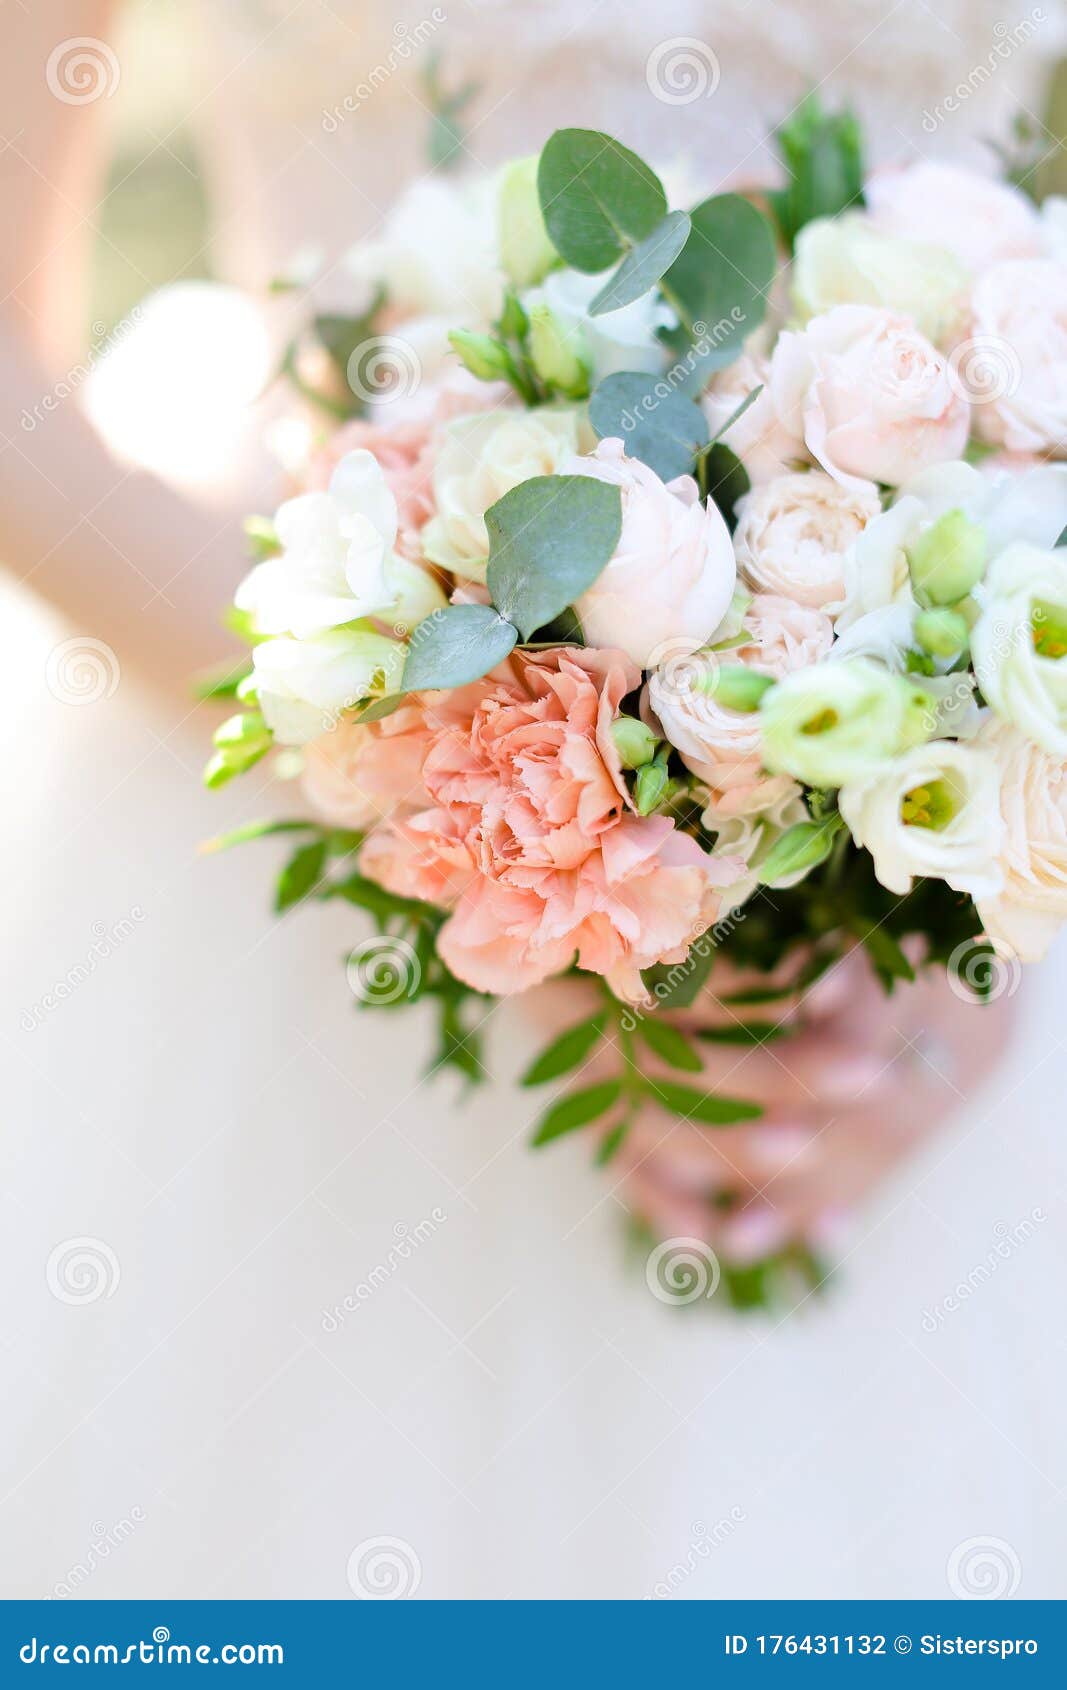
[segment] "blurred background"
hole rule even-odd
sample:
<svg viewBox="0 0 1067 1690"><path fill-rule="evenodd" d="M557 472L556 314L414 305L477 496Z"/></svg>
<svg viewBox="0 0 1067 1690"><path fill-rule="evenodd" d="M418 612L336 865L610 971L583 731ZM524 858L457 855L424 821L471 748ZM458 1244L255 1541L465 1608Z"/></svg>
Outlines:
<svg viewBox="0 0 1067 1690"><path fill-rule="evenodd" d="M281 799L257 778L212 796L198 785L210 731L184 679L228 649L216 615L243 569L240 516L274 506L307 423L269 387L296 306L271 279L319 272L317 299L348 297L336 259L355 238L376 234L403 182L446 163L475 173L538 144L557 120L602 125L662 160L669 134L699 185L767 179L770 128L810 85L858 107L877 163L931 156L1008 163L1035 193L1067 192L1064 10L1052 1L1009 18L989 4L680 4L655 10L475 0L432 10L280 0L131 0L125 7L58 1L45 18L11 4L0 174L12 228L1 322L7 374L0 470L3 751L13 822L0 839L4 897L1 1449L6 1596L353 1596L367 1547L422 1596L1062 1596L1067 1470L1060 1405L1065 1384L1062 954L1032 973L1017 997L1018 1036L996 1076L960 1108L946 1095L944 1132L879 1194L843 1242L844 1275L799 1319L736 1321L662 1308L624 1261L617 1204L576 1146L531 1159L512 1084L540 1035L509 1005L491 1039L492 1084L460 1102L451 1083L418 1085L428 1028L355 1019L338 962L345 942L323 912L268 919L269 863L252 851L205 860L197 844ZM721 77L707 101L666 107L646 82L648 58L666 36L713 47ZM72 45L93 81L62 80Z"/></svg>

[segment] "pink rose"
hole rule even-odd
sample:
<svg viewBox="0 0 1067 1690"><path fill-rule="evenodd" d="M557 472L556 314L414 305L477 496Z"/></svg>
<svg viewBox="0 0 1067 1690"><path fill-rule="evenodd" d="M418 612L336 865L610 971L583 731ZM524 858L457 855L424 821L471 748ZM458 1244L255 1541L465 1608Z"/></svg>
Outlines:
<svg viewBox="0 0 1067 1690"><path fill-rule="evenodd" d="M873 483L843 484L816 470L781 476L755 487L738 502L734 545L740 575L751 587L821 609L844 598L845 592L845 556L869 522L882 513L881 498Z"/></svg>
<svg viewBox="0 0 1067 1690"><path fill-rule="evenodd" d="M454 974L480 991L509 994L536 984L572 964L605 976L614 991L634 998L644 994L638 972L654 963L683 961L691 942L715 920L720 902L717 888L738 877L737 863L714 860L665 816L638 817L632 810L610 730L622 698L638 684L639 674L621 651L559 649L515 655L484 680L448 696L448 718L441 718L439 694L426 697L420 809L380 826L362 847L362 871L392 891L452 910L439 936L439 952Z"/></svg>
<svg viewBox="0 0 1067 1690"><path fill-rule="evenodd" d="M746 353L713 378L701 402L712 437L718 436L731 416L754 389L763 388L750 406L722 436L724 442L741 460L752 483L756 485L787 473L809 458L803 440L786 428L777 414L769 387L770 367L766 357Z"/></svg>
<svg viewBox="0 0 1067 1690"><path fill-rule="evenodd" d="M782 332L771 360L771 391L776 410L788 430L801 434L811 454L837 481L877 481L897 486L931 464L961 457L970 428L970 408L954 387L946 360L909 320L872 306L841 305L811 319L802 332Z"/></svg>
<svg viewBox="0 0 1067 1690"><path fill-rule="evenodd" d="M1035 256L1042 250L1041 223L1033 204L1020 189L968 170L942 163L920 162L902 169L877 172L865 185L865 197L872 223L883 232L947 248L974 274L1001 260Z"/></svg>
<svg viewBox="0 0 1067 1690"><path fill-rule="evenodd" d="M965 338L954 354L960 376L970 389L978 430L984 439L1013 453L1067 456L1067 263L1044 259L997 264L978 279L972 291L970 320Z"/></svg>
<svg viewBox="0 0 1067 1690"><path fill-rule="evenodd" d="M737 577L733 549L727 524L713 502L701 505L695 480L686 474L666 484L643 463L625 456L622 440L603 439L592 456L572 457L560 465L560 473L583 474L620 487L622 495L622 530L615 554L576 606L586 639L594 646L619 648L641 667L647 667L657 648L669 641L691 640L694 649L711 637L729 607Z"/></svg>

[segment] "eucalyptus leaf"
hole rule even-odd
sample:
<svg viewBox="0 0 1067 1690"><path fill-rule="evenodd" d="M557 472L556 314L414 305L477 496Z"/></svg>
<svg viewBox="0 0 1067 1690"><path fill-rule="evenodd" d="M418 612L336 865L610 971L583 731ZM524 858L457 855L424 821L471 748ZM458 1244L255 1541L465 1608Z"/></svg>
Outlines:
<svg viewBox="0 0 1067 1690"><path fill-rule="evenodd" d="M692 471L695 457L708 442L708 423L699 405L678 390L670 388L663 378L636 372L618 372L605 378L596 389L589 404L590 422L600 438L623 438L628 454L639 459L665 481Z"/></svg>
<svg viewBox="0 0 1067 1690"><path fill-rule="evenodd" d="M556 130L542 150L538 171L538 190L543 218L551 241L566 263L583 272L594 273L605 270L624 256L631 246L651 234L667 213L666 195L658 178L640 158L605 133L583 129Z"/></svg>
<svg viewBox="0 0 1067 1690"><path fill-rule="evenodd" d="M736 520L736 507L739 500L749 491L751 483L743 464L735 453L721 441L717 441L703 454L698 467L698 480L703 490L719 509L732 533Z"/></svg>
<svg viewBox="0 0 1067 1690"><path fill-rule="evenodd" d="M1063 547L1067 547L1067 526L1061 533L1056 543L1056 549Z"/></svg>
<svg viewBox="0 0 1067 1690"><path fill-rule="evenodd" d="M664 277L664 294L679 309L687 342L698 357L701 374L727 366L740 354L744 340L762 323L766 310L766 295L775 275L777 253L770 223L752 203L738 194L723 194L704 201L691 212L691 231L683 251Z"/></svg>
<svg viewBox="0 0 1067 1690"><path fill-rule="evenodd" d="M652 288L672 265L683 249L689 236L691 225L688 213L673 210L648 236L629 251L614 274L599 291L588 307L588 315L593 317L617 310L639 299Z"/></svg>
<svg viewBox="0 0 1067 1690"><path fill-rule="evenodd" d="M461 686L486 674L509 654L517 640L517 630L490 605L459 605L435 611L414 629L404 670L402 686L405 692Z"/></svg>
<svg viewBox="0 0 1067 1690"><path fill-rule="evenodd" d="M621 495L619 488L586 475L535 477L514 488L485 512L490 544L487 582L495 606L527 638L570 606L595 581L614 552L622 528Z"/></svg>

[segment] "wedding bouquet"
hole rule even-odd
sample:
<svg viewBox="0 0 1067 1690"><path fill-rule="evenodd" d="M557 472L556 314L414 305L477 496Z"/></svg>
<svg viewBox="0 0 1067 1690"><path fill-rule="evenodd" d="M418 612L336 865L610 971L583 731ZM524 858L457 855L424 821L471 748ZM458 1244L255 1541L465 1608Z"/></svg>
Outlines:
<svg viewBox="0 0 1067 1690"><path fill-rule="evenodd" d="M697 1034L664 1012L716 1002L718 1040L759 1041L779 1030L746 1007L794 998L858 946L888 989L922 965L946 968L978 993L1044 950L1067 913L1067 464L1067 332L1067 201L1038 207L1010 183L927 162L866 177L856 121L806 102L779 133L780 184L673 209L654 170L608 134L566 128L494 179L461 190L432 177L407 195L381 239L354 252L345 274L355 309L316 318L285 360L301 392L321 407L295 497L248 527L257 560L237 592L233 621L251 642L250 663L211 690L236 695L241 710L218 729L206 781L217 786L271 752L302 792L298 818L250 825L218 843L290 831L297 844L278 881L278 909L312 896L365 912L377 931L352 946L348 981L361 1004L436 1001L442 1038L433 1060L479 1078L478 1031L487 1000L580 973L598 1000L533 1063L528 1084L567 1079L536 1127L535 1144L590 1126L602 1160L614 1155L646 1103L713 1130L759 1115L757 1103L705 1089ZM765 984L716 995L717 959Z"/></svg>

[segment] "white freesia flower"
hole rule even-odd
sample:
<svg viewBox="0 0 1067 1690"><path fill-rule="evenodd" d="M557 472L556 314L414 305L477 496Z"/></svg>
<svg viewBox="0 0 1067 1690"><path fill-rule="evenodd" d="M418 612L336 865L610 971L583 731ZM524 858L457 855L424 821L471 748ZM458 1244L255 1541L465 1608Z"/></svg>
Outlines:
<svg viewBox="0 0 1067 1690"><path fill-rule="evenodd" d="M407 648L401 643L366 629L339 629L307 639L274 638L253 647L253 685L264 718L280 744L300 745L333 728L343 712L367 697L395 689L402 676Z"/></svg>
<svg viewBox="0 0 1067 1690"><path fill-rule="evenodd" d="M921 333L937 346L959 323L969 278L968 271L947 248L904 238L879 229L868 215L858 210L836 217L818 218L804 226L796 241L791 292L797 313L803 321L842 303L880 306L912 318Z"/></svg>
<svg viewBox="0 0 1067 1690"><path fill-rule="evenodd" d="M274 520L282 552L256 566L236 590L235 605L250 616L259 635L291 634L299 639L373 615L406 629L445 603L444 594L428 573L394 552L397 530L397 505L378 462L368 450L356 450L337 464L326 492L308 492L282 504Z"/></svg>
<svg viewBox="0 0 1067 1690"><path fill-rule="evenodd" d="M821 609L845 597L845 557L867 525L883 511L879 494L873 483L844 486L821 471L784 475L756 486L738 502L734 544L739 571L748 584L761 591L785 595L799 603Z"/></svg>
<svg viewBox="0 0 1067 1690"><path fill-rule="evenodd" d="M436 173L418 178L392 206L379 236L354 245L343 262L346 273L363 286L369 298L379 288L384 289L389 308L401 317L420 315L449 317L452 327L487 328L499 313L504 283L497 254L497 180L490 175L465 184Z"/></svg>
<svg viewBox="0 0 1067 1690"><path fill-rule="evenodd" d="M712 501L702 505L694 479L683 475L665 484L646 464L626 456L622 440L604 438L590 456L570 458L562 467L565 473L583 474L620 488L623 522L615 552L593 585L578 600L575 607L589 644L624 650L641 668L647 667L659 647L688 641L695 650L711 638L729 609L736 582L736 566L728 527Z"/></svg>
<svg viewBox="0 0 1067 1690"><path fill-rule="evenodd" d="M887 762L865 779L846 782L839 791L839 808L855 842L871 851L877 878L890 892L906 895L916 875L940 878L955 890L985 897L999 892L1003 878L997 862L1003 830L999 810L999 772L994 758L982 750L942 740L914 749Z"/></svg>
<svg viewBox="0 0 1067 1690"><path fill-rule="evenodd" d="M1047 453L1067 457L1067 263L1043 258L1002 263L985 272L973 286L967 337L961 344L961 372L968 373L962 354L973 346L975 362L973 381L976 426L984 439L1016 452Z"/></svg>
<svg viewBox="0 0 1067 1690"><path fill-rule="evenodd" d="M469 580L484 581L489 548L484 512L505 494L528 479L555 474L563 461L581 449L587 437L578 412L572 408L541 407L527 411L500 411L462 416L446 425L435 463L433 489L436 513L422 530L422 544L427 559Z"/></svg>
<svg viewBox="0 0 1067 1690"><path fill-rule="evenodd" d="M998 894L979 899L979 913L989 937L1024 962L1039 961L1067 918L1067 770L1061 757L1047 754L1011 725L988 718L976 744L994 758L1000 774L999 805L1005 827L999 860L1005 883Z"/></svg>
<svg viewBox="0 0 1067 1690"><path fill-rule="evenodd" d="M565 330L571 331L591 359L593 386L607 376L624 370L656 374L665 368L666 353L655 331L676 325L677 317L653 290L620 309L594 317L588 316L588 307L611 273L589 275L564 267L548 273L539 289L524 297L524 304L545 303Z"/></svg>
<svg viewBox="0 0 1067 1690"><path fill-rule="evenodd" d="M1002 551L990 567L982 592L984 609L971 633L972 660L983 695L999 717L1016 725L1023 733L1051 755L1067 758L1067 548L1046 551L1021 542Z"/></svg>

